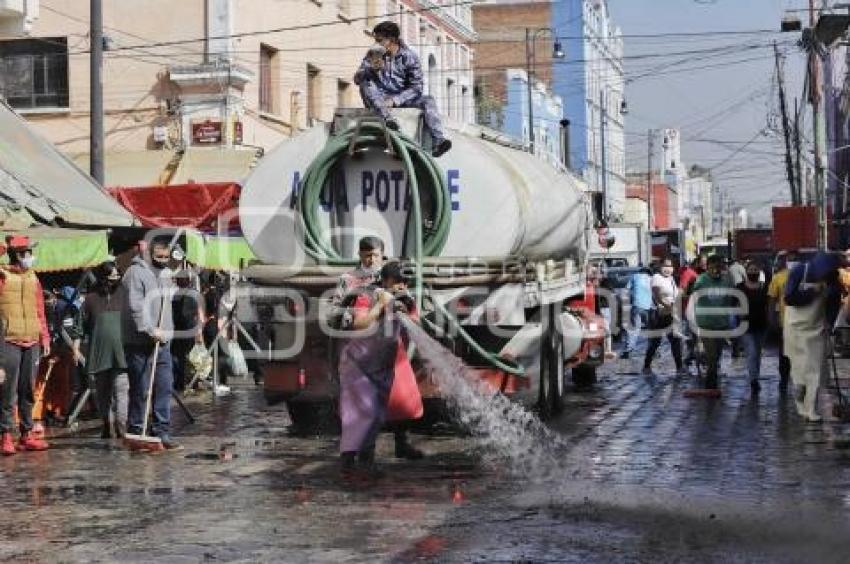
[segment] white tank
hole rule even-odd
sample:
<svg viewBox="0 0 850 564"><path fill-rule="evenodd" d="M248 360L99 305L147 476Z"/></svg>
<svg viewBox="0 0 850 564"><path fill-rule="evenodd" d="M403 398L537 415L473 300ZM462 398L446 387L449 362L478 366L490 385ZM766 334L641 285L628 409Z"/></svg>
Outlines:
<svg viewBox="0 0 850 564"><path fill-rule="evenodd" d="M533 259L583 259L587 245L588 207L581 180L521 150L482 138L480 129L451 132L452 150L437 160L445 176L452 203L450 231L440 257L489 257L523 256ZM293 196L303 172L329 139L329 127L321 125L283 143L265 156L243 184L239 210L243 233L257 256L266 263L291 265L310 264L302 249L298 211L293 206ZM402 162L377 149L371 149L353 159L347 156L343 165L345 198L325 203L320 218L336 249L345 257L356 257L356 240L367 234L380 236L387 244L387 255L412 254L412 247L402 250L407 213L405 209L406 178Z"/></svg>

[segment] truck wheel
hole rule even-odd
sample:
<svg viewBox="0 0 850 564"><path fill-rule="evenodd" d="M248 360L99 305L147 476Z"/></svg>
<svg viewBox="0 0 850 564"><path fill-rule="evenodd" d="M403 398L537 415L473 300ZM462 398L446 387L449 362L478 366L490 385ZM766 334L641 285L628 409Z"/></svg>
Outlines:
<svg viewBox="0 0 850 564"><path fill-rule="evenodd" d="M551 306L547 316L549 321L541 340L540 365L540 383L539 402L540 412L543 417L548 417L559 413L563 408L564 379L563 348L563 342L554 325L555 307Z"/></svg>
<svg viewBox="0 0 850 564"><path fill-rule="evenodd" d="M340 424L337 410L333 401L287 401L286 404L291 423L291 430L296 434L337 434L340 430Z"/></svg>
<svg viewBox="0 0 850 564"><path fill-rule="evenodd" d="M596 367L581 365L573 368L572 373L573 382L577 391L591 391L595 386L597 381L596 372Z"/></svg>

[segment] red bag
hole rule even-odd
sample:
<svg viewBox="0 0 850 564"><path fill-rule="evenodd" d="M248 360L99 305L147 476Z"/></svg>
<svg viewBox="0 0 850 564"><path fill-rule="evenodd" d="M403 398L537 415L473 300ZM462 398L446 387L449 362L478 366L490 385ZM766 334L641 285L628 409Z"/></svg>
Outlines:
<svg viewBox="0 0 850 564"><path fill-rule="evenodd" d="M415 374L409 361L404 345L398 344L396 357L393 382L388 400L388 406L387 417L389 421L395 421L417 419L423 417L424 409Z"/></svg>

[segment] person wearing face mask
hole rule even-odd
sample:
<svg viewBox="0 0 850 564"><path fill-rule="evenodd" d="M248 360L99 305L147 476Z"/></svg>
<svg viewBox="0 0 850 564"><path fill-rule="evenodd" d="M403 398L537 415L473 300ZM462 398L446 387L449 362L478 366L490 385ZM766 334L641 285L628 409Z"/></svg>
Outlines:
<svg viewBox="0 0 850 564"><path fill-rule="evenodd" d="M148 257L136 256L121 280L125 293L122 311L122 330L129 383L127 434L141 435L144 412L155 343L159 341L160 345L154 369L152 435L161 439L163 447L168 451L182 448L170 435L171 394L173 386L173 367L170 349L170 340L173 334L172 304L173 284L170 277L171 245L167 239L154 239L150 244Z"/></svg>
<svg viewBox="0 0 850 564"><path fill-rule="evenodd" d="M654 274L651 280L651 285L653 301L653 309L651 314L650 329L657 334L649 338L644 364L643 372L646 376L652 374L651 364L656 352L661 344L662 336L657 333L665 332L668 338L678 375L686 374L682 359L681 340L677 325L678 323L676 313L679 291L678 286L673 276L674 270L672 260L668 257L662 263L658 273Z"/></svg>
<svg viewBox="0 0 850 564"><path fill-rule="evenodd" d="M705 355L706 373L704 389L719 390L719 370L723 344L731 328L731 319L726 310L737 305L732 293L734 285L728 273L723 271L723 256L713 255L708 258L706 272L700 275L692 287L692 296L690 302L693 306L693 317L689 311L688 319L700 340Z"/></svg>
<svg viewBox="0 0 850 564"><path fill-rule="evenodd" d="M27 236L13 235L6 238L9 261L8 266L0 266L0 319L6 331L2 344L2 356L6 378L0 390L0 452L5 455L12 455L19 451L39 451L48 449L47 442L33 434L34 381L37 373L40 357L50 355L50 335L46 318L42 286L32 268L35 262L33 254L34 245ZM20 438L16 446L13 440L14 418L14 408L17 407L20 424Z"/></svg>
<svg viewBox="0 0 850 564"><path fill-rule="evenodd" d="M785 390L790 377L790 360L785 353L785 346L783 335L784 316L785 310L784 291L787 283L790 270L797 260L794 254L781 251L776 256L774 272L768 287L769 307L768 311L770 324L778 334L779 344L779 364L778 369L780 377L779 384L781 390Z"/></svg>
<svg viewBox="0 0 850 564"><path fill-rule="evenodd" d="M128 380L126 359L122 338L122 311L127 290L121 285L121 275L115 263L109 260L95 268L96 282L82 306L82 333L88 345L84 364L86 373L94 379L97 405L102 422L101 438L123 438L126 429ZM74 342L74 355L81 364L84 358L80 349L80 339Z"/></svg>
<svg viewBox="0 0 850 564"><path fill-rule="evenodd" d="M829 375L828 355L830 334L840 309L840 296L838 270L842 265L842 258L836 254L819 251L810 261L796 264L790 271L784 294L786 304L784 334L786 352L791 362L791 378L796 386L796 410L799 415L810 422L818 422L822 419L818 411L819 388Z"/></svg>
<svg viewBox="0 0 850 564"><path fill-rule="evenodd" d="M421 110L425 125L432 139L432 154L435 158L441 156L451 148L451 141L445 137L437 106L433 97L424 93L424 79L420 60L418 56L400 37L400 28L395 22L385 21L377 24L374 28L372 34L377 44L368 51L354 77L354 83L359 86L364 106L373 110L385 121L387 128L396 130L400 127L389 111L394 107L417 108Z"/></svg>
<svg viewBox="0 0 850 564"><path fill-rule="evenodd" d="M384 262L384 255L385 249L383 241L379 238L374 236L366 236L360 240L358 246L360 263L355 269L340 276L331 302L337 307L338 324L341 329L350 329L354 323L353 308L346 307L358 297L361 290L380 282L380 275ZM425 454L420 450L410 444L407 431L403 424L396 424L393 430L395 443L395 453L397 458L416 460L422 459Z"/></svg>
<svg viewBox="0 0 850 564"><path fill-rule="evenodd" d="M759 393L760 389L759 379L763 346L768 326L768 298L767 287L764 282L760 281L762 270L759 264L751 260L745 265L745 280L736 286L746 297L746 312L738 319L742 322L748 323L746 331L741 337L746 353L748 373L751 390L754 395Z"/></svg>

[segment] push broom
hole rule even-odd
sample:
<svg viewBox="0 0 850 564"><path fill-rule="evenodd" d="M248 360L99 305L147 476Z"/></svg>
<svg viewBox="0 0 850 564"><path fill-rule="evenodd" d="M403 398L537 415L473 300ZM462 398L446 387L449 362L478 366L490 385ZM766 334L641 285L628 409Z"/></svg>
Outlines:
<svg viewBox="0 0 850 564"><path fill-rule="evenodd" d="M151 359L150 371L143 422L140 434L125 434L124 439L125 443L130 450L156 452L164 450L162 440L158 437L148 435L148 420L151 409L155 372L161 343L158 338L155 343ZM160 332L162 327L164 305L164 296L161 303L157 328Z"/></svg>

